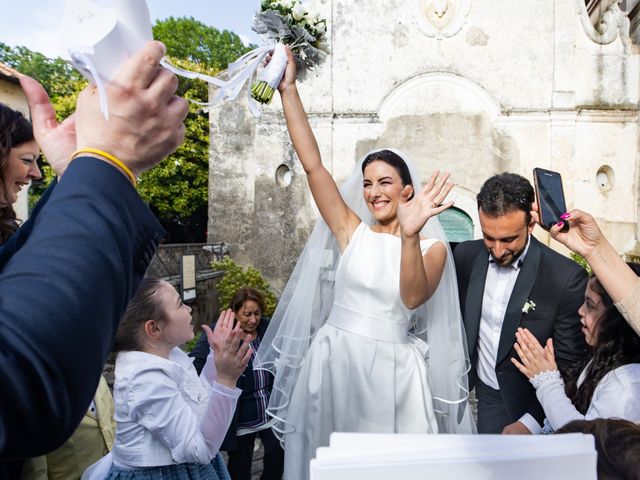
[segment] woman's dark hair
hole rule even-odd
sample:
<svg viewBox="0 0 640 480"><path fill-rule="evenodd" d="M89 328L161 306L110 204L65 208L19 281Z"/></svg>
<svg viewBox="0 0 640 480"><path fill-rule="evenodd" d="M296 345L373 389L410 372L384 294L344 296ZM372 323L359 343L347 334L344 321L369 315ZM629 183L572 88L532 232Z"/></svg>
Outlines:
<svg viewBox="0 0 640 480"><path fill-rule="evenodd" d="M596 277L591 277L590 282L591 288L601 297L606 310L596 324L596 344L585 358L567 372L566 393L578 411L585 414L589 407L596 387L605 375L611 371L626 364L640 362L640 338L630 326L615 306L613 301L604 289ZM578 389L577 384L578 377L590 360L591 362L587 367L585 379ZM640 275L640 264L628 263L636 275Z"/></svg>
<svg viewBox="0 0 640 480"><path fill-rule="evenodd" d="M594 435L597 454L597 471L599 480L640 480L640 426L628 420L616 419L596 419L592 420L573 420L554 433L582 433Z"/></svg>
<svg viewBox="0 0 640 480"><path fill-rule="evenodd" d="M229 307L236 313L237 313L245 302L249 300L255 301L258 305L262 313L265 309L265 302L263 293L258 290L251 287L243 287L237 291L229 303Z"/></svg>
<svg viewBox="0 0 640 480"><path fill-rule="evenodd" d="M476 197L478 209L482 209L483 213L491 217L499 217L512 212L520 210L525 212L526 216L526 223L529 224L531 220L531 211L532 205L535 199L534 190L530 182L525 178L517 174L505 172L491 177L485 181Z"/></svg>
<svg viewBox="0 0 640 480"><path fill-rule="evenodd" d="M17 146L34 139L33 131L31 123L27 120L21 112L12 109L0 102L0 178L4 177L6 166L11 150ZM18 228L18 224L14 210L11 205L0 206L0 244L5 243L8 239Z"/></svg>
<svg viewBox="0 0 640 480"><path fill-rule="evenodd" d="M122 351L137 351L142 349L140 333L142 327L147 320L154 319L160 321L164 321L164 316L160 305L160 301L156 294L163 282L157 279L145 278L141 283L136 293L130 301L127 307L122 320L116 333L112 351L115 353Z"/></svg>
<svg viewBox="0 0 640 480"><path fill-rule="evenodd" d="M409 169L404 160L397 154L389 150L381 150L370 153L362 163L362 172L364 175L365 168L371 163L375 161L382 161L395 168L400 176L403 186L409 185L413 186Z"/></svg>

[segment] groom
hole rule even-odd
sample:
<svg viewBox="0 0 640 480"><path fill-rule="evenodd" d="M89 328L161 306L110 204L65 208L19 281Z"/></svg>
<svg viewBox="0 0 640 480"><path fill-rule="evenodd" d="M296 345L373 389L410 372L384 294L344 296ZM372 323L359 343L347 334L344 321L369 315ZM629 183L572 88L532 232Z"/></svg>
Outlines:
<svg viewBox="0 0 640 480"><path fill-rule="evenodd" d="M530 211L534 200L534 191L528 180L516 174L504 173L488 178L477 195L478 213L484 239L460 243L454 251L461 306L472 367L469 376L470 389L475 386L478 403L478 433L540 433L545 415L528 380L510 361L511 357L518 358L513 346L517 327L527 327L543 345L550 336L554 342L556 360L561 370L570 365L583 355L585 347L578 310L583 301L587 275L582 267L537 241L531 234L535 224Z"/></svg>

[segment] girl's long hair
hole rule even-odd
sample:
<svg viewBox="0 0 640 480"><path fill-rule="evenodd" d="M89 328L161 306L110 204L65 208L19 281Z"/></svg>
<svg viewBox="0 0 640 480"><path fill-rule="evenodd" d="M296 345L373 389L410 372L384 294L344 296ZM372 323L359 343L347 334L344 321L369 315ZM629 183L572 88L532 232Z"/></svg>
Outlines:
<svg viewBox="0 0 640 480"><path fill-rule="evenodd" d="M137 351L142 350L141 331L144 324L147 320L153 319L163 321L165 316L161 310L160 299L155 295L162 284L161 280L150 278L145 278L141 283L136 293L129 302L121 322L115 336L112 352L115 353L122 351Z"/></svg>
<svg viewBox="0 0 640 480"><path fill-rule="evenodd" d="M596 325L597 333L596 344L590 351L586 357L567 373L566 393L579 412L585 414L589 407L596 387L605 375L611 371L621 366L632 363L640 362L640 338L630 326L616 308L613 301L604 289L595 276L590 280L592 289L601 297L606 309ZM577 381L581 372L587 366L586 375L582 384L577 388ZM636 275L640 275L640 264L628 263Z"/></svg>

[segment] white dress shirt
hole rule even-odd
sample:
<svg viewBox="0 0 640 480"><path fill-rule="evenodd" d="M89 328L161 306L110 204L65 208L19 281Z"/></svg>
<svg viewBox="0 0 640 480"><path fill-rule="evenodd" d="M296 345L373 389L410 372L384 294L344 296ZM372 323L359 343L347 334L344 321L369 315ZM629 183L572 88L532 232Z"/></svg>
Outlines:
<svg viewBox="0 0 640 480"><path fill-rule="evenodd" d="M480 380L488 386L496 390L500 389L495 369L497 354L504 317L510 298L522 264L527 253L530 243L528 238L525 249L518 259L509 266L499 266L490 255L484 290L482 305L477 348L478 352L477 372Z"/></svg>
<svg viewBox="0 0 640 480"><path fill-rule="evenodd" d="M192 359L176 347L168 359L141 351L119 352L116 361L114 390L115 412L114 417L117 423L117 432L113 450L113 463L122 468L136 468L168 465L182 463L208 463L216 454L224 438L232 418L241 389L229 388L215 382L215 365L211 353L200 377L196 373Z"/></svg>

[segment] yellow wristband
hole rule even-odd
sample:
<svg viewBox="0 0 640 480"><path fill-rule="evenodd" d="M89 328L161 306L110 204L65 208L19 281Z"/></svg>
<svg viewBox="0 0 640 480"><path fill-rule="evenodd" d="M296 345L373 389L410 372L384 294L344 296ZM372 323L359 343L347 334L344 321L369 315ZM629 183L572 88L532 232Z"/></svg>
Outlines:
<svg viewBox="0 0 640 480"><path fill-rule="evenodd" d="M136 183L136 179L129 167L125 165L122 161L117 158L109 153L99 149L93 148L84 148L76 151L72 154L71 160L75 159L78 156L83 153L89 153L101 156L105 158L111 162L122 171L127 175L131 182L135 187Z"/></svg>

